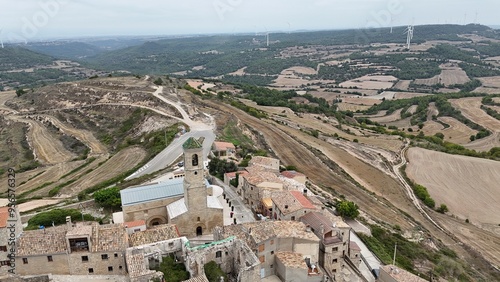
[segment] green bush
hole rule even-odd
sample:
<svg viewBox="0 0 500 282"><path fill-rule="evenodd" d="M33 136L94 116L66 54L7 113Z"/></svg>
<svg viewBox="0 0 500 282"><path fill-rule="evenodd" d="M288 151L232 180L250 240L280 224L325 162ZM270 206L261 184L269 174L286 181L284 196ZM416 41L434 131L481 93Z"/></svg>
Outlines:
<svg viewBox="0 0 500 282"><path fill-rule="evenodd" d="M26 229L30 230L31 229L36 229L40 226L52 226L52 222L56 225L66 224L66 216L71 216L72 221L81 221L82 217L82 213L75 209L54 209L49 211L40 213L31 218L28 222L28 226ZM88 214L83 215L84 220L89 221L95 221L95 218Z"/></svg>
<svg viewBox="0 0 500 282"><path fill-rule="evenodd" d="M223 277L225 279L222 281L229 281L227 274L223 272L216 262L212 261L208 262L210 263L205 264L204 269L205 274L209 282L219 282L222 280L219 278Z"/></svg>

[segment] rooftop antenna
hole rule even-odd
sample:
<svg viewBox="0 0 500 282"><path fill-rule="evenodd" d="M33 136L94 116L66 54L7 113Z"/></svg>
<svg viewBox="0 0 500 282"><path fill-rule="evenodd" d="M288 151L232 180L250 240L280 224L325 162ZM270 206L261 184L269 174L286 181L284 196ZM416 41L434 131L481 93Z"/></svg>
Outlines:
<svg viewBox="0 0 500 282"><path fill-rule="evenodd" d="M407 49L410 50L411 42L412 38L413 40L413 35L414 29L413 25L408 25L407 30L406 28L405 32L407 35Z"/></svg>

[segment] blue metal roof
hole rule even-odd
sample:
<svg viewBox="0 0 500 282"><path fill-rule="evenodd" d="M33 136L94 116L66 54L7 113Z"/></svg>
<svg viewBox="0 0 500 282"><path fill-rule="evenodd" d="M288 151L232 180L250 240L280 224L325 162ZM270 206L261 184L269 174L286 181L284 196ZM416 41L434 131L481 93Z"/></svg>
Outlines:
<svg viewBox="0 0 500 282"><path fill-rule="evenodd" d="M168 198L179 196L182 196L184 193L184 189L183 184L184 178L174 178L163 182L136 187L132 188L128 188L120 191L122 206L127 206L147 202ZM205 184L208 189L209 185L208 179L204 179Z"/></svg>
<svg viewBox="0 0 500 282"><path fill-rule="evenodd" d="M153 184L132 188L125 189L120 191L122 206L126 206L131 205L167 198L178 196L182 196L184 192L183 183L184 178L175 178L164 182Z"/></svg>

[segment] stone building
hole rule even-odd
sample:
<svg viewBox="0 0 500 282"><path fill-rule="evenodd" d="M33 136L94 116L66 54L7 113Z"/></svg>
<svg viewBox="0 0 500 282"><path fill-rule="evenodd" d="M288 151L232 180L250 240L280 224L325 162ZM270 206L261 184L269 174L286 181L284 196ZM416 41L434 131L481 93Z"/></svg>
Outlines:
<svg viewBox="0 0 500 282"><path fill-rule="evenodd" d="M337 278L338 274L347 266L347 262L345 260L350 258L351 253L354 259L352 260L356 267L359 267L360 259L360 249L355 243L350 241L350 227L340 218L337 219L327 211L320 212L318 211L309 213L301 217L300 221L304 223L317 237L321 239L319 255L319 263L332 278Z"/></svg>
<svg viewBox="0 0 500 282"><path fill-rule="evenodd" d="M198 246L191 246L186 237L180 237L133 246L126 251L127 264L129 269L131 282L146 282L155 277L161 277L162 274L150 269L150 265L159 264L164 256L174 256L177 261L184 264L192 277L189 281L205 281L204 270L204 265L211 261L215 261L228 276L232 277L233 281L259 281L260 262L250 248L242 241L234 237L204 245ZM150 237L145 234L142 234L145 238ZM133 235L140 234L144 232L138 232Z"/></svg>
<svg viewBox="0 0 500 282"><path fill-rule="evenodd" d="M210 234L215 226L223 224L223 207L221 203L221 193L216 194L209 186L204 176L204 165L202 159L203 147L196 139L190 138L183 144L184 156L184 178L176 178L159 183L121 190L122 209L124 221L129 222L140 220L145 220L148 227L163 224L176 224L181 236L191 237L206 234Z"/></svg>
<svg viewBox="0 0 500 282"><path fill-rule="evenodd" d="M310 212L316 211L316 208L302 192L296 191L281 191L283 192L272 193L272 218L275 220L299 220L299 218Z"/></svg>
<svg viewBox="0 0 500 282"><path fill-rule="evenodd" d="M379 282L424 282L429 280L424 279L413 274L405 270L393 265L386 265L380 267L380 272L379 276L377 280Z"/></svg>
<svg viewBox="0 0 500 282"><path fill-rule="evenodd" d="M246 223L215 228L214 235L214 239L220 240L234 236L244 241L257 256L261 262L260 277L264 278L272 275L276 275L276 260L275 256L277 252L293 252L301 255L305 265L308 260L311 264L318 265L319 257L319 239L315 234L307 230L305 224L295 221L261 221L259 222ZM321 269L320 272L325 273Z"/></svg>
<svg viewBox="0 0 500 282"><path fill-rule="evenodd" d="M227 142L223 142L217 141L213 143L212 148L212 152L214 156L219 158L222 159L235 158L236 154L236 149L234 145L234 144Z"/></svg>
<svg viewBox="0 0 500 282"><path fill-rule="evenodd" d="M125 228L122 224L100 225L96 223L82 223L73 225L69 220L67 226L60 226L24 232L18 240L17 259L20 266L16 269L18 274L23 275L47 274L68 275L126 275L125 258L125 251L128 246L128 236Z"/></svg>
<svg viewBox="0 0 500 282"><path fill-rule="evenodd" d="M317 265L312 264L303 258L302 254L290 252L277 252L275 258L276 256L276 275L284 282L291 282L295 281L308 282L320 282L325 281L324 276L325 276Z"/></svg>

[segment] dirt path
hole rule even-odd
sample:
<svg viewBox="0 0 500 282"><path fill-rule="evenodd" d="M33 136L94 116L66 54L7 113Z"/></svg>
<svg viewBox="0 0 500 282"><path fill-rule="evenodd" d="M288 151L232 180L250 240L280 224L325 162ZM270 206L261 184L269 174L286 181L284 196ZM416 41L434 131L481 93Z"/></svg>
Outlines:
<svg viewBox="0 0 500 282"><path fill-rule="evenodd" d="M67 162L76 157L76 155L65 149L61 141L53 136L45 127L42 123L34 120L10 116L8 118L18 122L23 122L29 124L28 140L33 150L36 159L45 164L54 164L63 162Z"/></svg>
<svg viewBox="0 0 500 282"><path fill-rule="evenodd" d="M355 186L347 180L345 175L340 175L325 165L325 163L308 149L284 132L274 124L270 124L266 121L260 120L224 104L217 104L210 101L206 101L210 106L225 112L233 113L246 125L261 133L277 157L281 159L283 164L292 164L297 166L298 170L307 175L310 180L316 184L324 187L328 187L335 190L339 193L345 195L347 199L354 201L360 206L360 208L372 217L387 222L399 225L404 228L411 228L409 220L400 213L392 209L369 193ZM331 147L328 143L318 140L326 146ZM392 212L387 211L392 210Z"/></svg>
<svg viewBox="0 0 500 282"><path fill-rule="evenodd" d="M56 118L51 116L42 116L47 119L54 125L60 129L66 134L74 137L86 145L91 150L90 155L100 154L104 154L108 152L105 146L95 138L95 137L90 131L77 129L67 124L63 123Z"/></svg>

